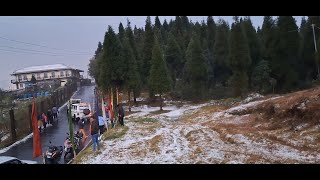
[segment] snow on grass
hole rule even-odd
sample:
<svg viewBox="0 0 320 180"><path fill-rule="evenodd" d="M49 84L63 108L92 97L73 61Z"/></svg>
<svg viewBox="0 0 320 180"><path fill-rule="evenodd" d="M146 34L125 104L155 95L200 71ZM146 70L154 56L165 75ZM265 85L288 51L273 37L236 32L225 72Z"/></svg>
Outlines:
<svg viewBox="0 0 320 180"><path fill-rule="evenodd" d="M8 147L4 148L0 150L0 154L1 154L8 151L8 150L17 145L23 143L28 139L32 137L33 137L33 133L30 134L22 139L14 143Z"/></svg>
<svg viewBox="0 0 320 180"><path fill-rule="evenodd" d="M242 116L229 114L231 112L240 111L254 106L268 100L257 101L244 104L222 111L213 113L209 119L204 115L195 118L204 120L192 123L181 121L167 121L167 119L178 119L186 114L194 113L204 106L213 104L208 103L197 105L191 105L185 104L179 108L175 106L166 106L163 110L170 110L170 112L154 115L149 113L159 110L159 107L152 107L146 106L134 107L133 111L141 111L126 117L130 119L126 125L130 127L127 133L122 138L104 141L103 143L106 148L100 155L90 155L81 163L106 164L151 164L172 163L176 164L183 163L217 163L238 164L252 162L259 163L282 162L286 163L299 162L317 162L320 157L317 153L310 154L310 152L301 151L291 146L292 142L284 140L291 137L288 133L276 134L278 138L283 137L282 140L288 142L288 145L273 140L265 137L259 132L253 135L249 135L239 133L235 134L228 133L228 130L215 131L209 127L200 125L205 120L209 121L216 120L220 123L240 125L246 123L247 115ZM130 118L147 118L158 119L151 123L131 121ZM305 140L314 141L313 137L306 137ZM151 126L155 125L155 130L150 131ZM294 140L299 143L304 141Z"/></svg>
<svg viewBox="0 0 320 180"><path fill-rule="evenodd" d="M253 94L249 94L247 98L244 100L242 101L245 103L251 102L251 101L259 99L264 97L264 96L258 93L251 93Z"/></svg>

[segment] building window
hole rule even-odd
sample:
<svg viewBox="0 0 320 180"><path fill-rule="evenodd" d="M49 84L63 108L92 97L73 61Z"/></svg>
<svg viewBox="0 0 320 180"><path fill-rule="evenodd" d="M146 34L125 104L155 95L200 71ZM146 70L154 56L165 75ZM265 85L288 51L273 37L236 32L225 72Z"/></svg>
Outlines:
<svg viewBox="0 0 320 180"><path fill-rule="evenodd" d="M37 73L37 79L40 80L41 79L40 74L41 73Z"/></svg>
<svg viewBox="0 0 320 180"><path fill-rule="evenodd" d="M44 78L48 78L48 75L46 71L44 74Z"/></svg>
<svg viewBox="0 0 320 180"><path fill-rule="evenodd" d="M20 84L20 88L23 88L23 84Z"/></svg>
<svg viewBox="0 0 320 180"><path fill-rule="evenodd" d="M28 80L27 77L27 75L23 75L23 80Z"/></svg>
<svg viewBox="0 0 320 180"><path fill-rule="evenodd" d="M64 77L64 71L60 71L60 76L63 77Z"/></svg>
<svg viewBox="0 0 320 180"><path fill-rule="evenodd" d="M55 72L52 72L52 77L55 78Z"/></svg>

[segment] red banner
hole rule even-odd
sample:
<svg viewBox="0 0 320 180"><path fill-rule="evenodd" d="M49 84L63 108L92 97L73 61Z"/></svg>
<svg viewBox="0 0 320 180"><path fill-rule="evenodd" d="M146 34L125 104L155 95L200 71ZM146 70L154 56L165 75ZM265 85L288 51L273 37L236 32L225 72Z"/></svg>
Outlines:
<svg viewBox="0 0 320 180"><path fill-rule="evenodd" d="M42 150L40 137L40 133L38 127L38 122L36 106L35 99L33 99L32 108L32 116L33 132L33 158L35 158L42 155Z"/></svg>

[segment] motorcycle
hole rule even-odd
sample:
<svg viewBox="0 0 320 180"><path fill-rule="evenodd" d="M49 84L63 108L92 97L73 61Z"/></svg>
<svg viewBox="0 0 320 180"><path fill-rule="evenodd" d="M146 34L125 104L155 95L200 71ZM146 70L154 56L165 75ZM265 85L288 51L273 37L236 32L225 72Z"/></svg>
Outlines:
<svg viewBox="0 0 320 180"><path fill-rule="evenodd" d="M45 164L58 164L59 160L60 161L63 151L63 147L61 146L53 146L50 140L49 144L50 144L47 149L45 153Z"/></svg>
<svg viewBox="0 0 320 180"><path fill-rule="evenodd" d="M73 159L74 155L74 150L71 141L69 133L67 133L67 137L66 140L64 144L64 162L66 163ZM74 134L74 139L75 151L77 154L80 150L81 141L83 137L83 134L78 131L75 131Z"/></svg>
<svg viewBox="0 0 320 180"><path fill-rule="evenodd" d="M65 164L67 163L74 158L74 154L72 144L70 140L70 137L67 137L65 142L64 145L64 160Z"/></svg>

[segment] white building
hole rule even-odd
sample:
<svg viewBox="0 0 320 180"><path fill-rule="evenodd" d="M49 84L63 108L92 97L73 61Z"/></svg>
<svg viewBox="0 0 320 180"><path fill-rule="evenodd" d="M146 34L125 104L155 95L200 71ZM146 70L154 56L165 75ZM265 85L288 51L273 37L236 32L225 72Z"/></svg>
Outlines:
<svg viewBox="0 0 320 180"><path fill-rule="evenodd" d="M67 82L68 80L73 79L78 81L83 76L79 73L84 71L82 70L81 70L69 67L63 64L53 64L55 65L50 65L36 66L28 67L14 71L14 72L10 75L15 77L11 82L11 83L17 85L15 86L17 90L26 88L26 84L27 84L31 81L32 75L36 78L37 82L43 82L47 81L58 80L61 82L61 86L64 86Z"/></svg>

